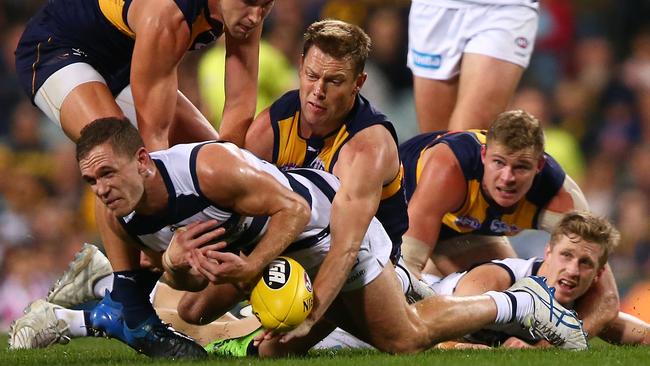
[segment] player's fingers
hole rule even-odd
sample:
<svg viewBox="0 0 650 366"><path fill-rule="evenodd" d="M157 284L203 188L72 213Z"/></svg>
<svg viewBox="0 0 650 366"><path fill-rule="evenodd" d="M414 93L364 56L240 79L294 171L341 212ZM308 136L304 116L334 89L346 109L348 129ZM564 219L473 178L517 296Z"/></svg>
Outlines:
<svg viewBox="0 0 650 366"><path fill-rule="evenodd" d="M228 243L223 241L218 243L210 244L206 245L199 248L202 252L202 253L206 254L212 251L214 251L218 252L227 247Z"/></svg>
<svg viewBox="0 0 650 366"><path fill-rule="evenodd" d="M210 219L212 220L203 221L189 224L186 226L188 235L191 235L191 237L197 237L211 229L215 228L219 222L214 219Z"/></svg>
<svg viewBox="0 0 650 366"><path fill-rule="evenodd" d="M232 262L240 259L238 256L232 253L227 252L215 251L205 251L205 256L211 259L215 260L219 262Z"/></svg>
<svg viewBox="0 0 650 366"><path fill-rule="evenodd" d="M201 246L214 241L224 234L226 230L222 227L218 227L202 233L195 238L194 246Z"/></svg>

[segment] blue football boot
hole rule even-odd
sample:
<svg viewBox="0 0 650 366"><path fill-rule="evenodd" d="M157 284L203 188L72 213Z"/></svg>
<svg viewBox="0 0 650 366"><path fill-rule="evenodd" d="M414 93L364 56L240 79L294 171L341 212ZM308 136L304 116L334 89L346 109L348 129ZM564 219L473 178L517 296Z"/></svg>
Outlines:
<svg viewBox="0 0 650 366"><path fill-rule="evenodd" d="M159 358L199 358L207 356L206 350L189 337L176 331L169 325L162 322L155 313L135 328L129 328L124 321L122 313L123 308L121 304L112 300L108 291L104 298L90 313L91 327L109 337L118 339L137 351L150 357Z"/></svg>

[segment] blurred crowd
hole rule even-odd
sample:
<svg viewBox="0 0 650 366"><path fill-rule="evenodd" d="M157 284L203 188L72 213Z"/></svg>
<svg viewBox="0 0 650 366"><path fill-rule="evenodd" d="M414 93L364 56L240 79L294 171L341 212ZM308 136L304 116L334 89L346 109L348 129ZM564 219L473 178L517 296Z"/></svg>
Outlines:
<svg viewBox="0 0 650 366"><path fill-rule="evenodd" d="M512 107L524 109L536 116L545 124L548 152L555 157L583 189L593 211L611 219L622 232L622 243L610 260L626 310L650 321L650 310L643 314L641 307L650 304L650 116L650 2L639 0L541 0L539 30L531 63L512 102ZM100 243L94 227L93 199L80 179L71 142L31 104L18 85L14 70L14 50L26 22L46 0L3 0L0 5L0 331L5 330L28 302L45 294L83 242ZM408 0L278 0L264 27L264 42L261 50L258 111L286 91L296 87L302 33L308 24L321 18L338 18L361 25L372 38L373 48L366 70L369 78L361 92L393 120L401 142L417 133L410 71L406 67ZM212 48L187 54L178 76L180 88L217 127L223 105L223 44Z"/></svg>

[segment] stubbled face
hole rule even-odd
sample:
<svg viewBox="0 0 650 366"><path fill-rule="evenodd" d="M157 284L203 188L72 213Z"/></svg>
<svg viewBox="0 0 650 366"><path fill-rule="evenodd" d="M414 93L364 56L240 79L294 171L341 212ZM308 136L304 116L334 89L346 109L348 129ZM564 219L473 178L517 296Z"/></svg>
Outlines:
<svg viewBox="0 0 650 366"><path fill-rule="evenodd" d="M299 73L300 83L301 121L314 126L328 126L340 123L353 107L355 98L365 79L365 74L356 75L354 69L352 60L335 58L323 52L317 46L312 46L302 60Z"/></svg>
<svg viewBox="0 0 650 366"><path fill-rule="evenodd" d="M536 174L542 169L544 162L543 156L535 152L533 147L527 148L521 151L511 152L501 144L497 143L492 143L488 147L484 147L481 153L484 166L484 173L482 183L482 187L485 193L498 205L504 208L508 208L513 206L519 202L527 193L530 189Z"/></svg>
<svg viewBox="0 0 650 366"><path fill-rule="evenodd" d="M238 39L244 39L248 37L254 29L261 25L272 9L274 2L273 0L222 0L218 2L218 12L220 15L220 20L231 35ZM215 18L219 17L217 14Z"/></svg>
<svg viewBox="0 0 650 366"><path fill-rule="evenodd" d="M549 244L546 249L543 270L539 273L547 278L547 282L549 286L555 287L555 299L563 305L568 305L584 294L601 273L602 269L599 265L599 258L604 254L604 249L601 245L583 240L580 236L572 234L568 236L562 235L559 240L552 248Z"/></svg>
<svg viewBox="0 0 650 366"><path fill-rule="evenodd" d="M135 157L129 157L115 153L110 145L106 143L92 149L86 157L78 162L83 179L90 185L93 192L106 206L111 213L118 217L123 217L132 212L141 200L144 194L144 180L140 173L142 166Z"/></svg>

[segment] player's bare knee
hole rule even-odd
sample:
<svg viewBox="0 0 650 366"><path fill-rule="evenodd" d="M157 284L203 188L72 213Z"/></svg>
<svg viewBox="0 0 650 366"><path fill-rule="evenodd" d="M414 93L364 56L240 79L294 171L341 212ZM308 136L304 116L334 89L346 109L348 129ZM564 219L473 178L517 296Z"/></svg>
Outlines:
<svg viewBox="0 0 650 366"><path fill-rule="evenodd" d="M186 295L181 298L178 305L177 309L179 317L187 323L201 325L209 323L212 320L205 317L205 312L201 303L192 297Z"/></svg>

